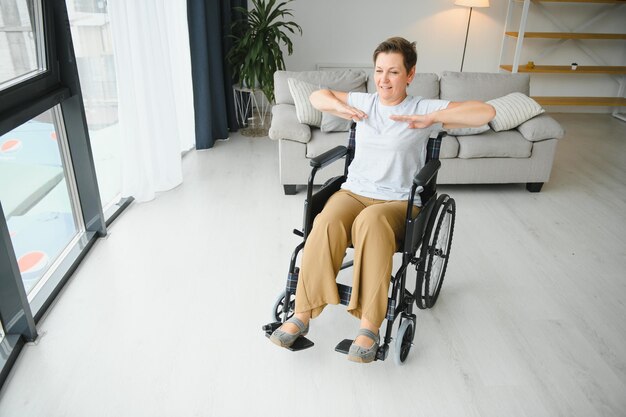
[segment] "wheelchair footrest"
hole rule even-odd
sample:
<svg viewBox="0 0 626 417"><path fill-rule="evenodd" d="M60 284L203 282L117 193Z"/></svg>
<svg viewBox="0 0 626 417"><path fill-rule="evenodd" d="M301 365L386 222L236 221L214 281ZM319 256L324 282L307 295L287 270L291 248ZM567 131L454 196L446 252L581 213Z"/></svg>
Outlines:
<svg viewBox="0 0 626 417"><path fill-rule="evenodd" d="M288 350L293 351L298 351L306 349L311 347L314 346L314 342L313 342L305 337L304 336L300 336L291 346L287 348Z"/></svg>
<svg viewBox="0 0 626 417"><path fill-rule="evenodd" d="M352 344L354 340L348 339L343 339L335 348L336 352L342 353L347 355ZM387 344L383 344L383 345L379 347L375 359L383 361L387 358L388 354L389 347Z"/></svg>
<svg viewBox="0 0 626 417"><path fill-rule="evenodd" d="M298 351L313 347L315 343L303 336L299 336L296 340L291 346L286 348L291 351ZM274 322L263 326L263 331L265 332L265 336L269 338L274 331L279 328L283 324L280 322Z"/></svg>
<svg viewBox="0 0 626 417"><path fill-rule="evenodd" d="M263 326L262 329L266 334L267 338L268 337L277 329L282 325L282 322L273 322Z"/></svg>
<svg viewBox="0 0 626 417"><path fill-rule="evenodd" d="M335 351L340 353L347 354L349 353L350 346L352 345L353 341L352 339L344 339L335 347Z"/></svg>

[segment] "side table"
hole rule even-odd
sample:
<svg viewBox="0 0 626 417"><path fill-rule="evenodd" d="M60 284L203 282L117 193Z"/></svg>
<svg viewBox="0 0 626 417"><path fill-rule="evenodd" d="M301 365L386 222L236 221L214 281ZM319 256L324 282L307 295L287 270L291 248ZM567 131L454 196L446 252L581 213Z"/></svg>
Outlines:
<svg viewBox="0 0 626 417"><path fill-rule="evenodd" d="M267 136L269 125L268 117L271 106L263 93L260 89L245 87L238 85L233 85L233 90L236 114L236 117L243 136Z"/></svg>

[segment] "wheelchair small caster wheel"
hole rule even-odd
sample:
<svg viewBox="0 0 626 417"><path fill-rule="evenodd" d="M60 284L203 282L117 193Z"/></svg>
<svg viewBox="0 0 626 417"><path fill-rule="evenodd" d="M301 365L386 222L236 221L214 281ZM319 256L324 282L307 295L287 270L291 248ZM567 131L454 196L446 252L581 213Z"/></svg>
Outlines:
<svg viewBox="0 0 626 417"><path fill-rule="evenodd" d="M272 313L272 320L278 322L283 322L283 308L285 300L285 293L281 292L277 297L274 303ZM289 309L287 315L286 320L290 319L293 315L295 310L295 298L291 297L289 305Z"/></svg>
<svg viewBox="0 0 626 417"><path fill-rule="evenodd" d="M403 365L413 344L413 340L415 332L415 322L413 318L407 318L402 321L396 337L394 353L394 360L397 365Z"/></svg>

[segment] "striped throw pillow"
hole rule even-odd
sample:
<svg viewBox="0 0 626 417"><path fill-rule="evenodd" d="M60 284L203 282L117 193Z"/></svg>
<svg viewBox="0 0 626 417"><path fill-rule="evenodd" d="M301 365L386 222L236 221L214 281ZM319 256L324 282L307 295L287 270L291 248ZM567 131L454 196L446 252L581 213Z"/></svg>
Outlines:
<svg viewBox="0 0 626 417"><path fill-rule="evenodd" d="M309 100L310 94L315 91L321 88L317 86L294 78L288 78L288 85L295 104L297 117L300 123L320 127L322 120L322 112L321 112L313 107Z"/></svg>
<svg viewBox="0 0 626 417"><path fill-rule="evenodd" d="M522 93L517 92L498 98L486 102L492 105L496 111L495 117L489 124L495 132L512 129L518 126L522 123L544 112L545 111L536 101Z"/></svg>

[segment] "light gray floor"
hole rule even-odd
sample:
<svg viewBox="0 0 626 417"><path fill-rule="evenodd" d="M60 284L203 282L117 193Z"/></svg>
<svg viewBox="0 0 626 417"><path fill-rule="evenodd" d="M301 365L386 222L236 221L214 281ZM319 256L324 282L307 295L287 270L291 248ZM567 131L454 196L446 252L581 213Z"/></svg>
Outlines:
<svg viewBox="0 0 626 417"><path fill-rule="evenodd" d="M246 138L236 135L209 151L190 153L184 160L185 183L148 204L134 204L114 224L108 237L97 242L40 327L39 343L26 346L0 395L0 416L242 416L246 415L353 416L394 415L429 416L625 416L626 408L626 124L606 115L556 115L569 132L558 148L552 179L539 194L528 193L522 185L448 186L441 188L457 199L458 213L451 260L440 300L432 311L419 311L416 343L405 365L399 368L392 360L365 365L354 364L332 350L339 340L354 336L358 323L340 306L331 306L312 325L310 336L316 343L315 348L295 354L270 344L259 329L267 321L274 298L284 285L289 257L299 239L290 232L301 223L303 194L284 196L277 180L277 144L263 138Z"/></svg>

